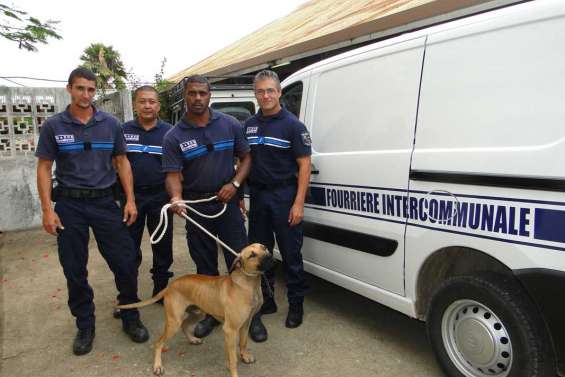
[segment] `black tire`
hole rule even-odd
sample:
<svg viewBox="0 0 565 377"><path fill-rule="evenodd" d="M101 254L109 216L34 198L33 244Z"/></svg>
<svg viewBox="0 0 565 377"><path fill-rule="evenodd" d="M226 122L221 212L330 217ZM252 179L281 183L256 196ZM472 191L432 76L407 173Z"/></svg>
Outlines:
<svg viewBox="0 0 565 377"><path fill-rule="evenodd" d="M556 377L556 371L553 354L546 328L537 309L530 298L512 276L490 273L473 276L459 276L451 278L442 283L433 295L427 314L427 334L436 357L444 373L451 377L483 377L487 376L506 377Z"/></svg>

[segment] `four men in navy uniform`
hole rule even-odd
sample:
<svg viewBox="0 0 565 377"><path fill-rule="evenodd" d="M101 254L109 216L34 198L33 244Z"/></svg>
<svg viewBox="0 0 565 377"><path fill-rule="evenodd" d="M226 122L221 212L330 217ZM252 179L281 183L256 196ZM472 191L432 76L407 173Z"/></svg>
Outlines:
<svg viewBox="0 0 565 377"><path fill-rule="evenodd" d="M236 119L210 108L210 84L204 76L195 75L187 78L184 91L187 112L175 127L157 119L160 107L157 90L149 86L141 86L133 93L137 119L121 126L115 118L96 109L92 104L96 89L96 77L88 69L78 68L71 73L67 88L72 101L67 110L47 120L41 131L36 154L38 158L37 178L45 231L57 236L59 257L68 285L70 311L76 319L78 332L73 344L73 352L78 355L90 353L95 332L93 292L87 280L89 227L92 228L101 253L114 273L120 305L137 302L137 278L141 257L140 245L146 221L150 234L157 227L161 207L168 202L206 199L217 195L217 200L193 204L193 208L206 215L218 214L226 204L226 211L214 219L188 213L191 217L237 252L247 245L248 241L239 204L238 189L247 176L250 190L249 240L265 244L272 251L276 239L286 269L289 307L286 326L293 329L302 323L304 294L307 288L301 252L303 233L302 223L305 197L310 175L310 137L304 125L280 104L281 89L278 77L273 71L261 71L254 79L254 91L261 110L242 126ZM199 274L218 275L217 242L187 220L186 225L188 248ZM172 273L168 271L172 263L172 222L169 218L169 226L163 239L153 247L153 267L154 295L165 288ZM277 307L273 297L274 273L271 269L263 285L264 305L251 322L250 335L258 343L267 339L267 332L260 315L276 312ZM136 310L121 310L123 329L134 342L145 342L149 336ZM210 315L195 327L195 337L207 336L219 322ZM124 192L123 216L113 197L112 187L116 182L116 170ZM226 267L230 268L235 258L227 250L223 250ZM52 190L51 171L55 160L57 187ZM173 206L177 214L188 214L183 207ZM239 159L238 170L234 170L234 156ZM55 209L51 205L51 198L56 202Z"/></svg>
<svg viewBox="0 0 565 377"><path fill-rule="evenodd" d="M281 89L279 78L274 71L263 70L256 75L254 81L255 96L261 109L245 123L245 135L251 147L252 165L248 180L250 193L249 230L249 241L263 243L272 251L276 239L287 277L287 293L289 305L285 326L292 329L301 325L303 317L303 302L307 287L301 251L303 240L303 220L305 198L311 171L311 143L310 136L304 125L291 113L280 105ZM250 336L256 341L263 341L267 339L267 331L261 320L261 314L273 313L278 309L271 293L274 289L274 270L266 272L263 286L264 304L251 323Z"/></svg>
<svg viewBox="0 0 565 377"><path fill-rule="evenodd" d="M77 356L91 352L95 331L95 309L93 301L93 291L87 280L87 271L89 228L92 228L100 252L114 274L120 304L138 302L137 289L138 262L134 246L126 225L131 225L137 217L131 168L126 155L126 145L119 121L110 115L96 109L92 104L96 89L96 76L86 68L77 68L70 74L67 89L71 97L71 103L64 112L55 115L47 120L42 127L36 153L38 158L37 181L43 216L43 227L49 233L57 236L59 259L67 281L70 311L75 318L78 331L73 344L73 351ZM138 310L122 311L123 330L136 342L145 342L148 338L147 330L140 321ZM122 211L114 201L112 187L116 181L116 172L115 165L127 198ZM55 174L58 185L52 190L52 168L54 160L56 164ZM51 202L52 197L56 203L53 209Z"/></svg>

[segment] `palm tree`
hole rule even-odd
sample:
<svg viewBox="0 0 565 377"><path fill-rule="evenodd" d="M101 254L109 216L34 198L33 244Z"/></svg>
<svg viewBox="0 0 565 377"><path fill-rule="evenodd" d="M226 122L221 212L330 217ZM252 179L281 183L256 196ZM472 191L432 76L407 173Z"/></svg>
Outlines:
<svg viewBox="0 0 565 377"><path fill-rule="evenodd" d="M101 43L93 43L85 49L80 59L84 63L80 66L90 69L97 77L97 87L102 90L113 89L121 90L126 88L125 81L127 78L127 73L125 69L119 53L111 46L106 46Z"/></svg>

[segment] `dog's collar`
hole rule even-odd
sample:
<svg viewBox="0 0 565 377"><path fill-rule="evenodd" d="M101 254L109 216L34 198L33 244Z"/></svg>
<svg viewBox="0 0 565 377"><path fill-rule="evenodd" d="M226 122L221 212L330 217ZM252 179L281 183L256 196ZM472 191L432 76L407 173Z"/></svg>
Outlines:
<svg viewBox="0 0 565 377"><path fill-rule="evenodd" d="M240 270L243 274L250 277L256 277L261 275L261 273L250 273L246 271L245 270L243 267L242 265Z"/></svg>

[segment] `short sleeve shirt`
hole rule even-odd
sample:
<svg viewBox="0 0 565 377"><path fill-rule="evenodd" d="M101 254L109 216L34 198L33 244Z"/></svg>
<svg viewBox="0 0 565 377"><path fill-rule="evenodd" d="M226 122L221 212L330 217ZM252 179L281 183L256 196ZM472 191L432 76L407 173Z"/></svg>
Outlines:
<svg viewBox="0 0 565 377"><path fill-rule="evenodd" d="M123 131L127 147L127 154L132 170L135 187L163 185L165 180L165 174L162 169L162 147L164 136L173 127L168 123L158 120L156 124L152 129L145 130L136 119L125 123L123 126Z"/></svg>
<svg viewBox="0 0 565 377"><path fill-rule="evenodd" d="M298 169L297 158L311 155L311 138L304 124L292 113L283 108L280 112L272 116L263 116L261 110L255 115L247 120L244 127L245 136L251 148L252 164L248 180L251 184L255 183L269 185L273 185L285 180L289 180L296 176Z"/></svg>
<svg viewBox="0 0 565 377"><path fill-rule="evenodd" d="M233 117L209 108L210 114L210 120L203 128L187 122L186 118L181 119L172 130L166 134L163 144L163 172L177 172L182 171L183 177L183 190L198 193L208 193L217 192L222 186L230 181L235 174L234 165L234 157L240 157L249 152L249 146L243 135L242 125Z"/></svg>
<svg viewBox="0 0 565 377"><path fill-rule="evenodd" d="M112 164L112 157L126 153L126 145L119 121L110 114L94 109L94 114L87 124L82 123L71 115L68 106L65 111L57 114L46 120L42 127L35 156L40 159L54 161L56 165L55 174L58 184L64 187L75 188L104 189L113 185L116 181L116 173Z"/></svg>

